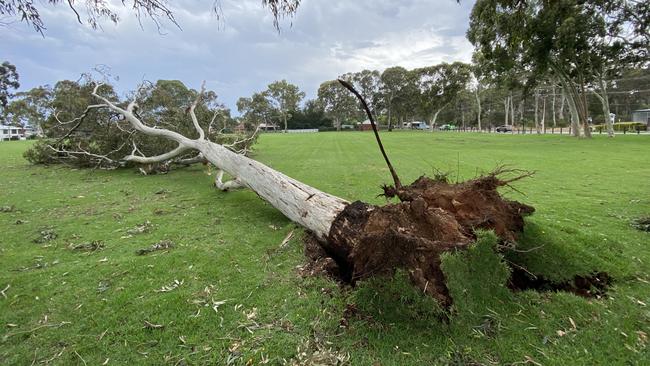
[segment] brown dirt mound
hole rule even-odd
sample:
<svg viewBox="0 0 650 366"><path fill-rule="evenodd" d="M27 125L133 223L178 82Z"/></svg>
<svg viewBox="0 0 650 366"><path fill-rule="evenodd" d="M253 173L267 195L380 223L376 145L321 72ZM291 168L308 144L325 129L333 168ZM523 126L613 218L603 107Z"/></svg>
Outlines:
<svg viewBox="0 0 650 366"><path fill-rule="evenodd" d="M402 202L383 206L374 206L358 201L351 204L336 218L331 228L328 243L320 243L320 248L307 248L307 252L329 273L338 275L341 280L351 283L372 276L393 274L396 268L406 268L413 283L446 307L450 306L452 302L441 267L440 254L447 251L464 249L476 239L475 229L492 229L503 241L514 242L523 229L525 216L534 212L534 208L517 202L505 200L496 190L514 180L501 180L498 172L462 183L451 184L442 179L433 180L423 176L409 186L398 189L385 187L386 196L398 196Z"/></svg>

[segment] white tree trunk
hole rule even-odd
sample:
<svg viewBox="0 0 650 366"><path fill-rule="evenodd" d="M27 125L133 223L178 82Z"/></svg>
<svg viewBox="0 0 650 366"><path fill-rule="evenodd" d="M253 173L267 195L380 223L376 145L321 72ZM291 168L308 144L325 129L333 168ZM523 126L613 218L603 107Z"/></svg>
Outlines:
<svg viewBox="0 0 650 366"><path fill-rule="evenodd" d="M540 129L539 120L539 94L539 90L536 90L534 96L535 100L534 115L534 121L537 135L541 133Z"/></svg>
<svg viewBox="0 0 650 366"><path fill-rule="evenodd" d="M200 136L197 140L190 139L174 131L146 126L137 118L134 111L137 106L133 102L125 109L117 106L97 93L98 84L93 93L95 97L105 102L105 106L115 112L120 114L138 131L148 135L164 138L177 142L179 146L171 152L154 157L143 157L131 155L124 158L128 161L147 162L163 161L175 156L189 149L199 150L203 157L219 169L224 171L234 177L235 183L228 184L221 181L222 173L218 172L217 186L221 185L221 190L242 185L250 188L262 198L284 214L288 218L310 230L321 240L326 240L333 222L336 217L349 203L345 200L321 191L289 177L241 154L236 153L221 145L205 139L203 131L196 119L194 109L198 100L191 107L189 111L196 129Z"/></svg>
<svg viewBox="0 0 650 366"><path fill-rule="evenodd" d="M209 141L199 141L194 143L193 147L201 152L208 161L237 179L241 183L255 192L262 198L284 214L288 218L310 230L322 240L326 239L335 217L347 206L348 202L335 196L323 192L278 172L259 162L235 153L220 145Z"/></svg>
<svg viewBox="0 0 650 366"><path fill-rule="evenodd" d="M431 123L431 128L430 126L431 131L434 131L434 127L436 123L437 119L437 118L439 114L444 108L444 107L435 112L432 118Z"/></svg>
<svg viewBox="0 0 650 366"><path fill-rule="evenodd" d="M544 134L546 131L545 123L546 111L546 98L545 96L542 98L543 102L542 112L541 119L541 130Z"/></svg>
<svg viewBox="0 0 650 366"><path fill-rule="evenodd" d="M481 121L481 113L482 113L480 97L479 93L480 91L480 85L478 85L475 94L475 96L477 104L477 116L478 130L480 131L482 130Z"/></svg>
<svg viewBox="0 0 650 366"><path fill-rule="evenodd" d="M569 96L566 97L571 117L571 121L572 135L575 137L580 137L580 127L579 118L577 110L577 108L573 99Z"/></svg>
<svg viewBox="0 0 650 366"><path fill-rule="evenodd" d="M611 119L611 114L607 92L607 82L602 75L599 79L600 93L595 91L594 93L600 101L602 105L608 136L608 137L612 138L615 136L613 128L613 122Z"/></svg>
<svg viewBox="0 0 650 366"><path fill-rule="evenodd" d="M556 127L557 123L556 125L556 88L554 84L552 94L552 115L553 127Z"/></svg>
<svg viewBox="0 0 650 366"><path fill-rule="evenodd" d="M509 122L509 112L510 108L509 103L510 100L509 97L507 97L504 102L505 110L505 125L508 126Z"/></svg>
<svg viewBox="0 0 650 366"><path fill-rule="evenodd" d="M515 124L515 100L512 96L512 93L510 93L510 126L514 126Z"/></svg>

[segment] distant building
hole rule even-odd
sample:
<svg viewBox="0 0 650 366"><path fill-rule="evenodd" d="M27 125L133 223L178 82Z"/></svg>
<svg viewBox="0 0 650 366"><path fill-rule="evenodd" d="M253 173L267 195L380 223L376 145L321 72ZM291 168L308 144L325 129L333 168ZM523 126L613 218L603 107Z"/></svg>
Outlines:
<svg viewBox="0 0 650 366"><path fill-rule="evenodd" d="M246 127L244 123L240 123L236 126L234 128L234 132L238 134L245 134L246 132Z"/></svg>
<svg viewBox="0 0 650 366"><path fill-rule="evenodd" d="M260 131L274 131L278 130L278 126L274 124L270 123L260 123L258 127Z"/></svg>
<svg viewBox="0 0 650 366"><path fill-rule="evenodd" d="M370 121L371 120L366 120L357 125L359 126L359 130L364 131L371 131L372 129L372 125Z"/></svg>
<svg viewBox="0 0 650 366"><path fill-rule="evenodd" d="M639 109L641 110L636 110L632 112L632 122L636 122L645 124L648 131L650 131L650 109Z"/></svg>
<svg viewBox="0 0 650 366"><path fill-rule="evenodd" d="M25 139L25 130L21 127L4 125L0 125L0 140L4 141L11 140L18 140Z"/></svg>

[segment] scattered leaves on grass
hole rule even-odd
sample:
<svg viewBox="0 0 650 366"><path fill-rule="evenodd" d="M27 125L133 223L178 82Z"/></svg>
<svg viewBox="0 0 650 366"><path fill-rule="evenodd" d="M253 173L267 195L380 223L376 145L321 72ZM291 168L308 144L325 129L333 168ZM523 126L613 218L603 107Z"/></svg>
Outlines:
<svg viewBox="0 0 650 366"><path fill-rule="evenodd" d="M153 230L154 226L151 222L147 220L143 224L139 224L132 228L127 230L127 234L132 235L136 235L144 233L147 233Z"/></svg>
<svg viewBox="0 0 650 366"><path fill-rule="evenodd" d="M297 347L296 354L287 364L292 366L315 365L331 366L349 364L351 354L338 351L326 344L329 343L317 338L308 340Z"/></svg>
<svg viewBox="0 0 650 366"><path fill-rule="evenodd" d="M68 246L71 250L86 252L93 252L99 250L104 249L105 246L103 241L99 240L95 240L87 243L76 244L72 243Z"/></svg>
<svg viewBox="0 0 650 366"><path fill-rule="evenodd" d="M633 220L632 225L636 229L641 231L650 232L650 216L645 216L647 217L636 218L638 219Z"/></svg>
<svg viewBox="0 0 650 366"><path fill-rule="evenodd" d="M164 188L161 189L155 192L156 195L160 195L170 193L170 191Z"/></svg>
<svg viewBox="0 0 650 366"><path fill-rule="evenodd" d="M98 293L102 293L106 291L110 288L110 282L108 281L100 281L98 285L97 290Z"/></svg>
<svg viewBox="0 0 650 366"><path fill-rule="evenodd" d="M159 208L158 208L153 211L154 215L160 216L165 215L169 213L169 211Z"/></svg>
<svg viewBox="0 0 650 366"><path fill-rule="evenodd" d="M159 242L154 244L147 248L139 249L136 252L137 255L145 255L150 253L156 251L171 249L175 247L175 244L170 240L165 240L167 239L159 241Z"/></svg>
<svg viewBox="0 0 650 366"><path fill-rule="evenodd" d="M0 212L5 213L7 213L14 212L15 208L15 205L9 205L5 206L0 206Z"/></svg>
<svg viewBox="0 0 650 366"><path fill-rule="evenodd" d="M156 324L152 323L147 320L144 320L144 328L149 329L163 329L164 327L164 325L160 324Z"/></svg>
<svg viewBox="0 0 650 366"><path fill-rule="evenodd" d="M284 249L287 245L293 236L294 232L292 229L286 236L281 243L279 248L282 249Z"/></svg>
<svg viewBox="0 0 650 366"><path fill-rule="evenodd" d="M57 238L58 234L52 229L48 228L49 229L42 229L39 233L39 237L33 240L35 244L36 243L40 244L48 242Z"/></svg>
<svg viewBox="0 0 650 366"><path fill-rule="evenodd" d="M180 281L175 279L173 282L168 285L165 285L161 287L162 288L158 290L154 290L154 292L170 292L174 290L180 286L184 283L184 280L180 280Z"/></svg>
<svg viewBox="0 0 650 366"><path fill-rule="evenodd" d="M0 295L4 298L6 299L7 298L6 293L6 292L11 286L12 285L8 284L7 285L4 289L0 291Z"/></svg>
<svg viewBox="0 0 650 366"><path fill-rule="evenodd" d="M228 300L215 300L212 296L216 286L212 285L207 286L201 291L195 294L196 298L189 301L192 304L196 305L200 307L209 307L213 309L217 313L220 306L226 303ZM196 313L191 317L199 317L201 308L199 308Z"/></svg>

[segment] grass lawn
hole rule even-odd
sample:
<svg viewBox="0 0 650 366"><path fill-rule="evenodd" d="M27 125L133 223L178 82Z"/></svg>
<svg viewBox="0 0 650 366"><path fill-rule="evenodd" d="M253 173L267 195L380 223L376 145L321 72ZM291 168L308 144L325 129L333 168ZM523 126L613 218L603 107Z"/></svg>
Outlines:
<svg viewBox="0 0 650 366"><path fill-rule="evenodd" d="M505 195L536 207L537 212L529 218L521 246L534 251L506 253L506 259L557 282L597 271L607 271L615 280L604 299L587 299L568 293L526 291L513 293L504 286L508 275L501 258L491 253L489 239L469 251L447 256L443 262L455 304L449 323L441 320L435 303L412 288L401 273L394 278L365 281L355 289L341 288L329 279L298 276L297 267L303 264L301 230L250 191L224 193L214 190L204 167L198 166L158 176L141 176L130 170L110 171L71 170L63 167L31 166L21 157L29 142L0 142L0 206L15 206L0 213L0 291L0 333L0 364L120 365L127 364L214 365L285 364L333 364L338 359L353 365L501 364L586 365L637 365L650 363L650 234L631 228L630 220L650 213L650 138L646 136L617 136L613 141L597 135L593 140L578 140L565 136L529 136L407 132L384 134L385 145L403 183L441 169L453 179L467 179L502 164L538 172L534 177L514 184L523 194L504 188ZM301 181L347 199L382 203L379 186L391 180L370 133L263 134L253 157ZM176 247L140 256L135 251L169 239ZM104 244L95 251L74 250L75 244ZM287 246L280 245L292 229L295 233ZM147 221L151 224L141 233L133 229Z"/></svg>

